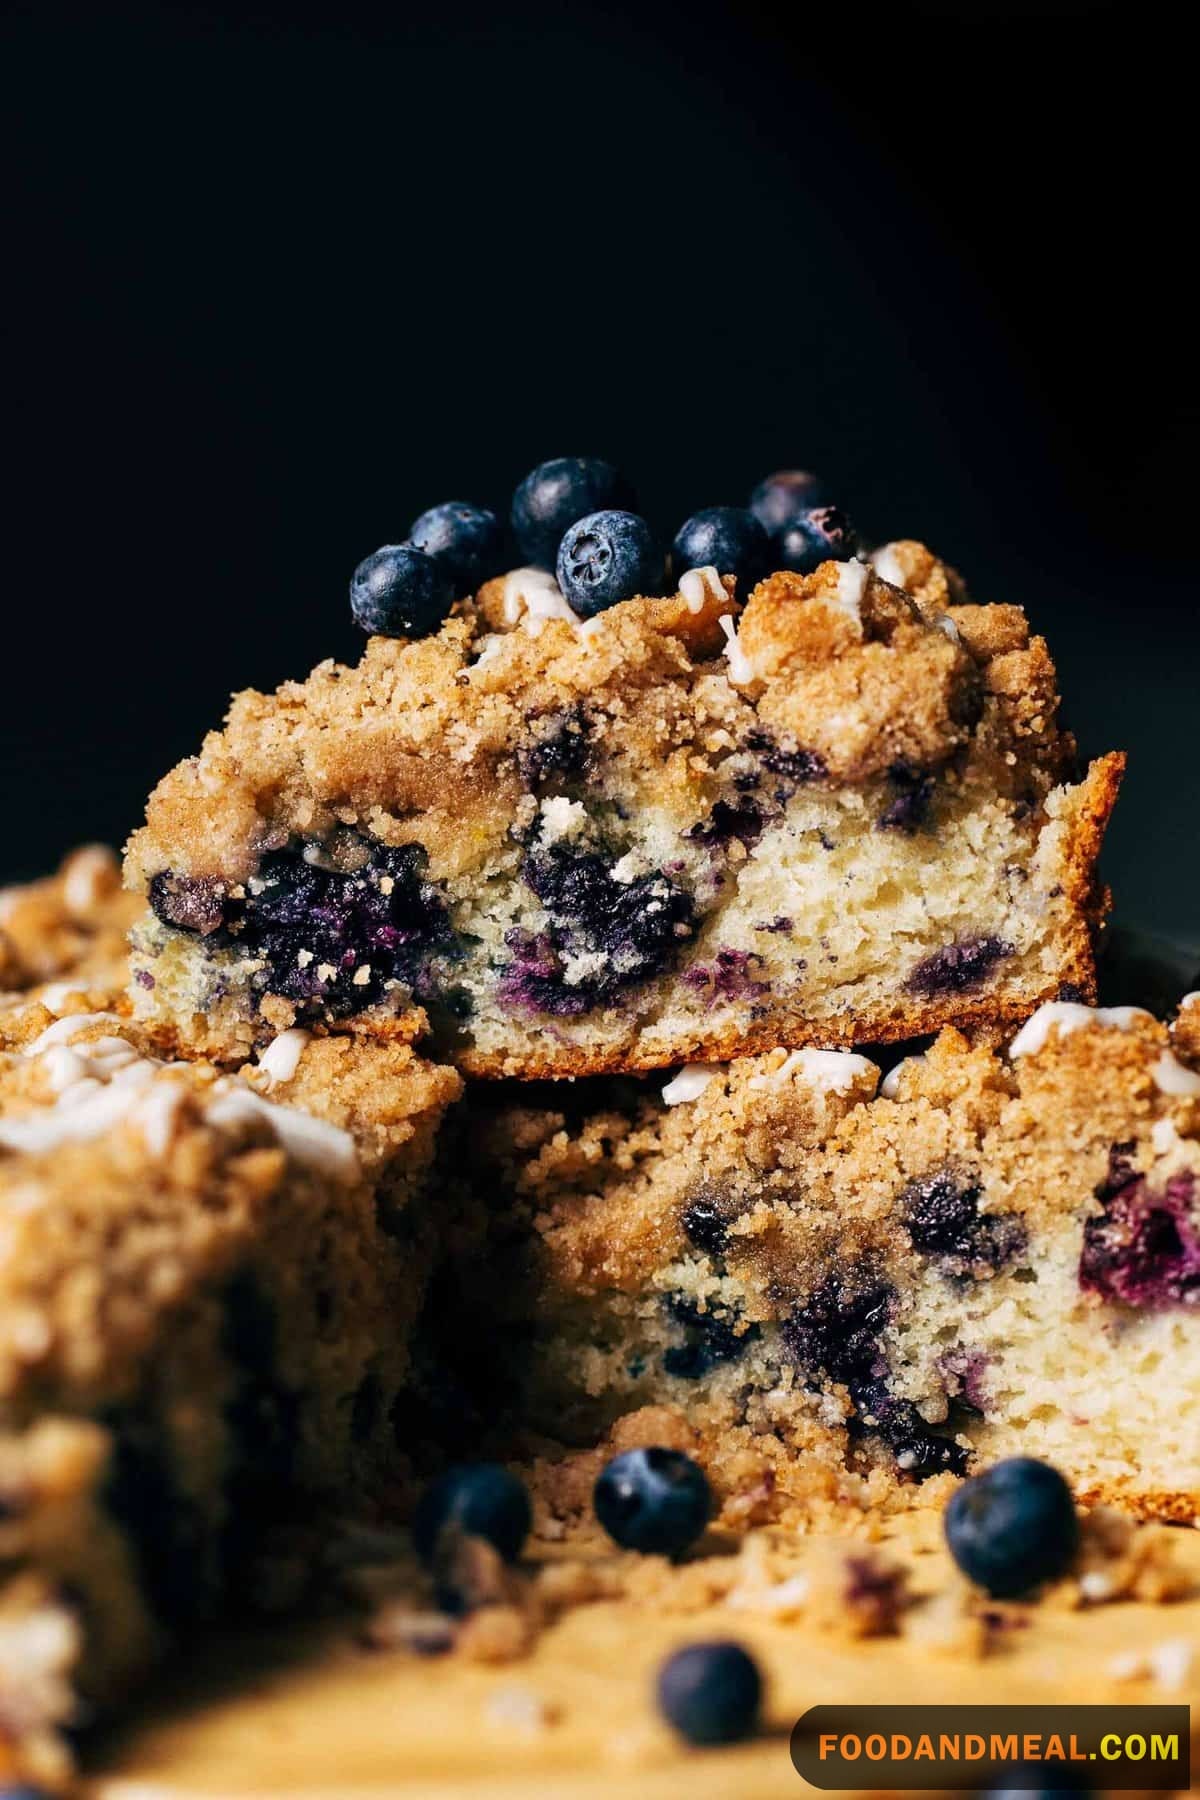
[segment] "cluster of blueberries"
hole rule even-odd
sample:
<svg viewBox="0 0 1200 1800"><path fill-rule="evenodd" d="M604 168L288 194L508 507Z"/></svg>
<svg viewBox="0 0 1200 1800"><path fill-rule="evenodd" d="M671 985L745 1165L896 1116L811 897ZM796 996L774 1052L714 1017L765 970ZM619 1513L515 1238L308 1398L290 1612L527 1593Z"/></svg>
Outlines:
<svg viewBox="0 0 1200 1800"><path fill-rule="evenodd" d="M662 592L668 563L655 532L637 511L633 490L614 466L599 458L556 458L538 465L516 488L509 513L511 541L520 563L555 571L560 589L575 612L587 618L637 594ZM504 569L508 550L503 524L492 510L454 500L429 509L415 521L405 542L381 547L356 568L350 588L353 617L369 633L420 638L438 629L454 601ZM688 568L711 566L736 577L742 593L771 570L813 571L824 559L846 559L859 545L854 529L816 476L799 469L770 474L753 490L748 505L707 507L689 517L674 537L669 561L676 577Z"/></svg>
<svg viewBox="0 0 1200 1800"><path fill-rule="evenodd" d="M965 1482L950 1498L943 1520L949 1552L965 1575L994 1598L1011 1600L1067 1573L1079 1545L1079 1524L1070 1490L1058 1471L1037 1459L1016 1456ZM599 1474L592 1497L596 1516L607 1533L622 1549L681 1558L703 1534L713 1511L711 1490L701 1467L682 1451L643 1447L615 1457ZM750 1736L757 1726L762 1696L762 1679L754 1659L734 1641L694 1643L669 1657L658 1670L657 1699L663 1714L687 1742L700 1746L732 1742ZM447 1531L482 1537L509 1563L518 1557L532 1525L529 1497L519 1478L497 1464L475 1463L452 1468L424 1491L413 1520L413 1539L419 1555L436 1576ZM449 1613L463 1610L454 1589L439 1587L438 1600Z"/></svg>

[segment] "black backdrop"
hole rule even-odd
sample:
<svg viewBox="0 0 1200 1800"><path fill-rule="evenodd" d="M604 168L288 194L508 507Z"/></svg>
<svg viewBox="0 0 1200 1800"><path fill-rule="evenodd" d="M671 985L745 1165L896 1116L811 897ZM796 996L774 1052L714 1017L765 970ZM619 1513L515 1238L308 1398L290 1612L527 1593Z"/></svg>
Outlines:
<svg viewBox="0 0 1200 1800"><path fill-rule="evenodd" d="M0 875L32 874L81 837L122 839L154 778L218 719L230 689L302 673L320 656L355 652L344 587L354 562L442 497L502 503L516 478L544 455L599 451L624 465L664 529L698 505L738 499L765 469L795 462L827 471L866 531L923 536L964 569L978 597L1023 600L1052 641L1084 748L1129 747L1134 761L1107 862L1127 919L1200 940L1196 813L1197 653L1190 264L1195 229L1185 204L1194 79L1165 9L1017 3L759 6L752 0L606 9L587 0L406 10L375 5L59 5L43 0L9 12L3 43L4 168L16 203L6 233L8 479L2 761L8 829Z"/></svg>

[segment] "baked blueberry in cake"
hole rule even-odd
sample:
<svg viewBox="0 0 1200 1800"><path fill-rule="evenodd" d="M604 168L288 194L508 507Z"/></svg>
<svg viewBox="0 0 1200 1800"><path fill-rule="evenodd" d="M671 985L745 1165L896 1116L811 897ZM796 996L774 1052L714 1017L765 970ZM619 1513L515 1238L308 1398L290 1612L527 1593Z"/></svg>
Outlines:
<svg viewBox="0 0 1200 1800"><path fill-rule="evenodd" d="M373 634L357 666L321 663L306 680L236 697L225 727L160 782L128 850L127 879L149 902L134 939L137 1012L189 1049L230 1059L294 1026L417 1040L473 1075L533 1077L644 1069L786 1045L893 1041L951 1025L1013 1025L1064 990L1093 999L1092 933L1104 903L1094 864L1123 763L1114 753L1077 777L1073 741L1058 725L1054 664L1017 607L968 604L956 576L917 543L888 544L868 561L834 507L802 514L811 555L766 535L752 513L716 508L686 522L676 557L701 540L734 569L676 567L669 580L651 528L615 501L612 471L566 460L538 485L546 520L523 501L513 516L547 560L546 530L583 504L561 535L556 570L530 565L463 590L479 569L477 510L455 503L429 543L386 546L355 575L354 607ZM764 545L776 572L753 583Z"/></svg>
<svg viewBox="0 0 1200 1800"><path fill-rule="evenodd" d="M444 1352L481 1391L479 1418L506 1413L517 1442L531 1431L582 1448L646 1408L690 1434L725 1507L749 1490L782 1514L839 1494L878 1497L1015 1454L1041 1456L1065 1472L1079 1494L1148 1515L1191 1520L1200 1505L1200 1000L1186 1003L1173 1033L1138 1008L1096 1009L1070 1002L1045 1004L1002 1051L948 1030L886 1074L866 1055L810 1048L685 1069L665 1085L584 1083L571 1090L476 1089L460 1190L474 1199L479 1244L456 1261L460 1309L448 1316Z"/></svg>
<svg viewBox="0 0 1200 1800"><path fill-rule="evenodd" d="M309 1511L378 1493L402 1470L392 1416L409 1368L409 1332L421 1303L434 1232L420 1200L440 1116L460 1090L456 1074L423 1062L407 1047L291 1033L241 1073L164 1060L162 1049L123 1016L119 994L97 1012L67 983L37 990L0 1011L0 1729L51 1755L56 1732L85 1722L126 1691L167 1644L227 1606L263 1533L301 1503Z"/></svg>

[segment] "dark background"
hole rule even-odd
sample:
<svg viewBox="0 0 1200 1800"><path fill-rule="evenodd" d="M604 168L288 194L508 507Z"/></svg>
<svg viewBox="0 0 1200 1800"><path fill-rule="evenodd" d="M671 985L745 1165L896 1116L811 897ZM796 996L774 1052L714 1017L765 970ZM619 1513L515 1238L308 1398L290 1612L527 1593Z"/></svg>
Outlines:
<svg viewBox="0 0 1200 1800"><path fill-rule="evenodd" d="M152 782L220 717L229 690L301 674L320 656L355 654L344 589L354 563L443 497L502 504L525 468L548 455L597 451L624 465L664 530L699 505L740 499L759 474L784 463L826 471L868 534L922 536L965 571L978 598L1022 600L1056 649L1070 717L1088 750L1129 747L1131 770L1107 866L1126 919L1197 941L1196 614L1190 176L1194 75L1166 11L1077 4L697 5L429 7L417 17L385 6L53 5L10 11L0 45L8 186L15 190L2 303L11 317L5 388L9 440L2 763L8 832L0 874L32 875L80 838L122 840Z"/></svg>

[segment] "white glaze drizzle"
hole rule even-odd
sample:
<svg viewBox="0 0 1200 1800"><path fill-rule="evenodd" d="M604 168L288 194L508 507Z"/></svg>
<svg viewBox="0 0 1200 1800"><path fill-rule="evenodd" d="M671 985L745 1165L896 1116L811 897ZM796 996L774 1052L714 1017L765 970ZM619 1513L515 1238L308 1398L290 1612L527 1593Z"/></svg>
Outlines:
<svg viewBox="0 0 1200 1800"><path fill-rule="evenodd" d="M351 1181L357 1176L358 1162L353 1140L349 1133L304 1113L263 1099L247 1086L231 1078L216 1083L214 1099L207 1105L206 1116L209 1122L219 1127L239 1127L256 1120L267 1124L291 1159L338 1180Z"/></svg>
<svg viewBox="0 0 1200 1800"><path fill-rule="evenodd" d="M1157 1158L1163 1158L1172 1153L1179 1145L1181 1141L1174 1120L1170 1117L1163 1117L1154 1121L1150 1135L1152 1148Z"/></svg>
<svg viewBox="0 0 1200 1800"><path fill-rule="evenodd" d="M180 1082L161 1080L155 1082L139 1103L137 1116L146 1146L151 1155L161 1159L166 1156L175 1133L179 1114L185 1102L186 1090Z"/></svg>
<svg viewBox="0 0 1200 1800"><path fill-rule="evenodd" d="M703 1093L720 1070L716 1068L699 1064L686 1064L662 1090L662 1098L667 1106L672 1106L689 1103L695 1100Z"/></svg>
<svg viewBox="0 0 1200 1800"><path fill-rule="evenodd" d="M65 872L63 896L67 910L74 915L86 914L94 908L106 892L115 885L115 860L111 852L101 845L85 846L70 859Z"/></svg>
<svg viewBox="0 0 1200 1800"><path fill-rule="evenodd" d="M873 1092L878 1079L878 1067L867 1058L849 1052L824 1050L808 1047L791 1051L774 1071L753 1076L748 1084L751 1089L761 1090L781 1085L800 1074L808 1084L823 1092L844 1093L850 1091L862 1077L869 1078Z"/></svg>
<svg viewBox="0 0 1200 1800"><path fill-rule="evenodd" d="M84 1029L96 1024L116 1024L120 1021L115 1013L105 1012L76 1014L58 1019L24 1047L23 1054L27 1057L36 1057L52 1045L71 1041Z"/></svg>
<svg viewBox="0 0 1200 1800"><path fill-rule="evenodd" d="M1160 1092L1170 1097L1200 1097L1200 1075L1185 1066L1170 1050L1163 1052L1151 1069L1151 1074Z"/></svg>
<svg viewBox="0 0 1200 1800"><path fill-rule="evenodd" d="M871 565L880 578L900 590L905 591L905 574L894 543L886 543L871 553L870 560Z"/></svg>
<svg viewBox="0 0 1200 1800"><path fill-rule="evenodd" d="M95 1024L116 1022L114 1014L78 1014L55 1021L19 1053L26 1060L39 1061L57 1098L54 1105L20 1116L0 1119L0 1147L32 1153L46 1152L66 1143L90 1141L127 1121L140 1128L151 1153L161 1157L169 1147L179 1109L187 1097L194 1097L208 1123L218 1129L243 1129L247 1123L265 1123L291 1159L338 1180L354 1180L358 1166L353 1138L341 1128L262 1098L237 1077L220 1077L206 1090L194 1092L174 1076L187 1065L166 1063L140 1053L125 1039L108 1034L81 1045L70 1041ZM291 1044L278 1061L285 1066L293 1052ZM304 1047L295 1046L296 1061Z"/></svg>
<svg viewBox="0 0 1200 1800"><path fill-rule="evenodd" d="M729 664L729 678L736 685L746 685L756 679L753 666L743 650L739 639L736 622L729 614L720 617L718 623L727 640L724 649L724 654Z"/></svg>
<svg viewBox="0 0 1200 1800"><path fill-rule="evenodd" d="M866 564L855 558L837 564L838 574L836 593L831 597L838 608L857 622L861 623L861 606L865 594L870 572Z"/></svg>
<svg viewBox="0 0 1200 1800"><path fill-rule="evenodd" d="M902 1059L884 1076L879 1088L879 1096L891 1100L897 1098L902 1071L911 1065L923 1060L923 1057L914 1055Z"/></svg>
<svg viewBox="0 0 1200 1800"><path fill-rule="evenodd" d="M902 591L907 592L906 576L894 544L890 543L879 547L870 555L869 561L876 574L883 580ZM925 616L928 622L955 643L961 643L961 635L954 621L944 612L926 612Z"/></svg>
<svg viewBox="0 0 1200 1800"><path fill-rule="evenodd" d="M678 579L678 592L686 603L690 613L698 614L703 611L706 601L710 597L719 603L724 602L727 597L717 569L712 564L686 570Z"/></svg>
<svg viewBox="0 0 1200 1800"><path fill-rule="evenodd" d="M70 997L84 991L76 984L67 980L48 984L34 992L27 998L35 999L54 1015L61 1015Z"/></svg>
<svg viewBox="0 0 1200 1800"><path fill-rule="evenodd" d="M505 640L505 634L499 633L492 633L484 636L480 641L480 647L472 666L476 668L484 667L496 660L500 653Z"/></svg>
<svg viewBox="0 0 1200 1800"><path fill-rule="evenodd" d="M570 606L552 574L545 570L526 566L511 572L505 577L502 606L502 616L505 624L512 627L522 620L527 634L537 639L548 619L559 619L580 630L585 623Z"/></svg>
<svg viewBox="0 0 1200 1800"><path fill-rule="evenodd" d="M270 1087L288 1082L294 1077L304 1050L310 1040L310 1033L302 1028L294 1027L279 1034L259 1056L257 1067L267 1078Z"/></svg>
<svg viewBox="0 0 1200 1800"><path fill-rule="evenodd" d="M508 627L515 626L528 606L528 595L536 588L543 588L548 584L557 585L548 571L530 566L524 566L508 572L504 578L501 613L503 622Z"/></svg>
<svg viewBox="0 0 1200 1800"><path fill-rule="evenodd" d="M1010 1059L1040 1052L1048 1042L1051 1029L1057 1025L1059 1037L1065 1037L1080 1029L1106 1025L1127 1031L1140 1021L1154 1023L1152 1015L1144 1009L1131 1006L1096 1008L1073 1002L1046 1002L1037 1009L1011 1042L1009 1049Z"/></svg>

